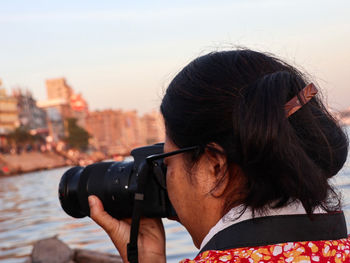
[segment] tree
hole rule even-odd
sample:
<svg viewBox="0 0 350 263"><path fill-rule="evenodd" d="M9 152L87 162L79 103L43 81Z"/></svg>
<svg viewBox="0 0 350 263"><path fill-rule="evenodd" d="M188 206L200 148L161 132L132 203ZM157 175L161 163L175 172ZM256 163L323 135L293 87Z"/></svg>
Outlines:
<svg viewBox="0 0 350 263"><path fill-rule="evenodd" d="M23 145L27 143L33 143L34 140L35 142L35 137L28 132L28 130L23 127L19 127L7 135L8 140L12 142L16 145Z"/></svg>
<svg viewBox="0 0 350 263"><path fill-rule="evenodd" d="M77 124L77 119L73 118L69 118L65 121L67 121L67 127L68 135L65 139L65 141L68 145L68 146L76 149L85 151L90 143L88 141L90 137L91 137L88 132Z"/></svg>

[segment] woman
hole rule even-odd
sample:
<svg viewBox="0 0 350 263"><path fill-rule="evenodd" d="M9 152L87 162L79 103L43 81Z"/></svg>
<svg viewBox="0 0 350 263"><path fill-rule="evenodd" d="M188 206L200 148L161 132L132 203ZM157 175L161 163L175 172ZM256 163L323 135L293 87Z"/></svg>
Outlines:
<svg viewBox="0 0 350 263"><path fill-rule="evenodd" d="M167 186L169 197L177 213L179 222L188 230L196 247L200 249L198 256L192 261L186 259L182 262L258 262L279 261L291 262L350 261L350 246L343 214L340 210L340 199L327 181L342 168L347 156L348 144L347 137L334 119L328 112L317 95L317 90L301 72L284 62L269 55L249 50L237 50L211 53L195 59L180 72L170 84L162 101L161 107L166 129L164 153L195 145L193 150L166 158L164 162L167 166ZM159 219L142 219L139 237L139 262L166 262L164 227ZM129 240L130 225L128 221L118 221L104 212L101 202L93 195L89 199L92 219L108 233L123 259L127 263L126 246Z"/></svg>

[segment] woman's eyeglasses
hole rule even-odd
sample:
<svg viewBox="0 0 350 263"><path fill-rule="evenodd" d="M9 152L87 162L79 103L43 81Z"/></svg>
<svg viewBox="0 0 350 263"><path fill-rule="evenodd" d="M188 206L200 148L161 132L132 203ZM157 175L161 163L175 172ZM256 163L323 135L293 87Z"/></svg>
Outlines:
<svg viewBox="0 0 350 263"><path fill-rule="evenodd" d="M191 151L198 149L198 146L192 146L190 147L182 148L178 150L170 152L158 154L151 155L147 157L146 156L146 161L149 162L151 162L155 160L161 159L172 156L178 154Z"/></svg>
<svg viewBox="0 0 350 263"><path fill-rule="evenodd" d="M190 147L182 148L178 150L170 152L158 154L154 154L147 157L146 156L146 161L151 169L153 170L153 174L154 174L157 181L163 189L166 189L166 166L163 161L164 158L183 153L191 151L198 149L198 146L192 146Z"/></svg>

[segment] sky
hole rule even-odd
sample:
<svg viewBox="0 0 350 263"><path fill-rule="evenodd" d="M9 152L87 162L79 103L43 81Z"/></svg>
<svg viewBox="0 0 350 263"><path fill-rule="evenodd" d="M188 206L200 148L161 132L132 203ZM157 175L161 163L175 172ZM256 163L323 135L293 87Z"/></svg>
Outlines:
<svg viewBox="0 0 350 263"><path fill-rule="evenodd" d="M329 106L334 109L341 110L350 107L350 92L348 88L350 69L350 0L292 0L278 0L184 1L165 1L73 0L0 0L0 78L9 93L12 88L19 87L29 89L37 100L46 100L45 79L65 77L69 85L78 93L82 93L89 104L90 110L111 108L128 110L137 109L141 114L158 108L167 85L181 68L198 56L212 51L244 47L272 53L296 66L309 74L322 92Z"/></svg>

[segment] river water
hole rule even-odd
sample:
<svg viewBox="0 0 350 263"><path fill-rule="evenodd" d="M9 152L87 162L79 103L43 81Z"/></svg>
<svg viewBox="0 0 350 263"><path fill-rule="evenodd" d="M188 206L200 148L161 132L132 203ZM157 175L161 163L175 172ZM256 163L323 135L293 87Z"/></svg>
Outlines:
<svg viewBox="0 0 350 263"><path fill-rule="evenodd" d="M61 176L67 168L54 169L54 170L36 172L17 176L0 178L0 263L15 263L24 262L26 257L31 253L33 243L38 240L49 237L56 236L68 244L73 248L81 248L101 251L111 253L116 253L116 250L106 234L94 223L89 218L77 219L72 218L65 214L61 208L57 196L57 187ZM168 262L177 262L184 258L193 258L196 254L196 250L189 235L179 223L165 219L164 222L167 240L166 246ZM334 178L333 182L342 193L344 209L348 224L348 228L350 231L350 169L349 160L339 174Z"/></svg>

